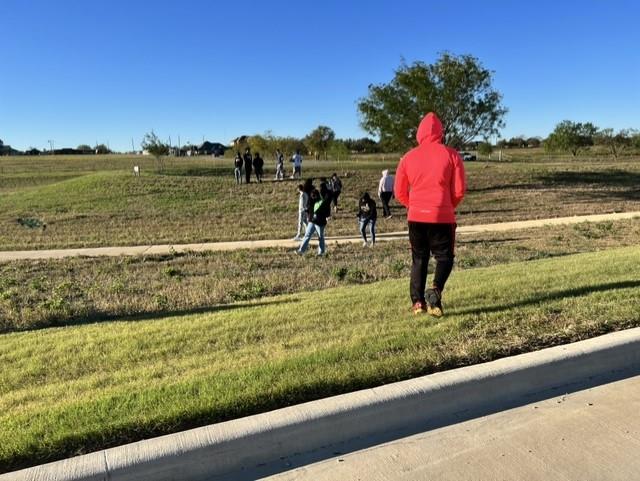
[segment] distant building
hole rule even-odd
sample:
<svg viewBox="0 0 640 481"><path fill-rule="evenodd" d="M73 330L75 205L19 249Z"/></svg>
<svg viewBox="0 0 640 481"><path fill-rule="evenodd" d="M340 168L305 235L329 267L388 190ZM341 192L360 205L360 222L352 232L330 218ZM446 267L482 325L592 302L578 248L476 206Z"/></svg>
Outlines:
<svg viewBox="0 0 640 481"><path fill-rule="evenodd" d="M0 155L5 156L20 155L23 153L13 148L9 145L6 145L0 142Z"/></svg>
<svg viewBox="0 0 640 481"><path fill-rule="evenodd" d="M242 146L246 145L248 140L248 136L247 135L243 135L233 139L231 143L231 146L236 150L240 149Z"/></svg>
<svg viewBox="0 0 640 481"><path fill-rule="evenodd" d="M197 147L197 151L198 155L212 155L216 157L223 156L227 148L227 147L220 143L214 142L205 141Z"/></svg>

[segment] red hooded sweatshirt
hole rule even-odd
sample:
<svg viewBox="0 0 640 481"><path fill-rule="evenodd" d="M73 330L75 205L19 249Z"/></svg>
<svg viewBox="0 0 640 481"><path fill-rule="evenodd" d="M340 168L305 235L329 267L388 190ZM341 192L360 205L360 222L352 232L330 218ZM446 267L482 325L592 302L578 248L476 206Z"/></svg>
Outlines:
<svg viewBox="0 0 640 481"><path fill-rule="evenodd" d="M457 151L442 144L443 130L440 120L434 113L428 113L420 123L416 137L419 145L406 153L397 166L394 188L394 192L398 201L408 208L408 220L413 222L434 223L456 223L455 209L462 200L466 189L465 175L463 162Z"/></svg>

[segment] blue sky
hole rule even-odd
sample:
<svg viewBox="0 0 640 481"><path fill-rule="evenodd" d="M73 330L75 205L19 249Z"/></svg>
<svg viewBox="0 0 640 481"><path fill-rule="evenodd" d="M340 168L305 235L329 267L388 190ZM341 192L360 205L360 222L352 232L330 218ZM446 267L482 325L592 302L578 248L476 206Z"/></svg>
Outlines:
<svg viewBox="0 0 640 481"><path fill-rule="evenodd" d="M513 1L337 1L225 1L59 0L55 1L4 0L0 1L0 138L17 148L44 147L51 138L57 147L108 142L113 149L127 150L152 128L163 139L197 142L204 138L225 142L238 135L271 131L277 135L303 136L319 124L330 125L340 138L365 136L359 126L356 100L366 94L369 83L389 82L401 59L433 62L441 51L473 54L495 73L494 86L502 92L508 112L503 137L547 135L560 120L592 121L600 127L640 127L640 7L637 2L596 0L519 2Z"/></svg>

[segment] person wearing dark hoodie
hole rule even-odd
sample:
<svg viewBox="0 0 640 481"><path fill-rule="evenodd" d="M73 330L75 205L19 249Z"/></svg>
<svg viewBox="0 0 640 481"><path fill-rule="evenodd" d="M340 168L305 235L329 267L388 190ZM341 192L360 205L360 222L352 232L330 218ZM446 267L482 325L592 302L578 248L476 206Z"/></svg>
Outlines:
<svg viewBox="0 0 640 481"><path fill-rule="evenodd" d="M412 252L412 265L410 281L410 294L414 315L425 312L437 317L443 316L442 293L453 267L456 220L455 210L464 197L466 186L465 174L463 162L456 150L443 144L443 130L441 122L435 113L428 113L421 121L416 134L418 146L407 152L399 162L396 172L394 187L394 194L398 201L408 209L409 238ZM435 258L436 264L433 281L430 288L426 290L428 265L430 254Z"/></svg>
<svg viewBox="0 0 640 481"><path fill-rule="evenodd" d="M234 160L234 172L236 183L237 184L241 184L242 182L242 175L243 159L239 151L237 153Z"/></svg>
<svg viewBox="0 0 640 481"><path fill-rule="evenodd" d="M368 225L371 239L371 246L375 245L376 237L376 231L375 229L377 217L377 209L375 201L370 196L368 192L365 192L359 200L359 210L357 215L359 220L359 227L363 242L363 247L369 245L367 241L366 229Z"/></svg>
<svg viewBox="0 0 640 481"><path fill-rule="evenodd" d="M331 207L330 203L331 199L329 196L322 197L317 189L313 189L309 198L309 203L311 210L310 218L303 238L299 247L295 253L302 256L308 248L310 240L315 232L318 236L319 240L318 249L318 256L324 255L326 251L325 242L325 228L327 224L327 217L329 217L331 212Z"/></svg>
<svg viewBox="0 0 640 481"><path fill-rule="evenodd" d="M330 182L331 186L330 190L332 191L332 202L334 206L334 210L337 211L338 209L338 199L341 193L342 189L342 182L338 176L337 173L333 173Z"/></svg>
<svg viewBox="0 0 640 481"><path fill-rule="evenodd" d="M264 161L260 155L257 151L253 159L253 166L256 177L256 179L258 183L262 183L263 173Z"/></svg>
<svg viewBox="0 0 640 481"><path fill-rule="evenodd" d="M245 180L248 185L251 181L251 177L253 160L249 147L247 147L245 151L245 153L243 157L245 169Z"/></svg>

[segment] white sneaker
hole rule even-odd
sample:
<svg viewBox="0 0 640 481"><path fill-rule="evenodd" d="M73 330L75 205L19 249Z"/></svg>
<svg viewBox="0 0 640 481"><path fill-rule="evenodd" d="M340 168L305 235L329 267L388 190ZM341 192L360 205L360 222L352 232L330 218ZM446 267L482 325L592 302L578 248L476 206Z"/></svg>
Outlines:
<svg viewBox="0 0 640 481"><path fill-rule="evenodd" d="M300 241L301 239L301 237L297 236L296 236L291 240L296 241Z"/></svg>
<svg viewBox="0 0 640 481"><path fill-rule="evenodd" d="M369 246L368 245L368 242L367 241L363 241L363 242L362 246L365 247Z"/></svg>

